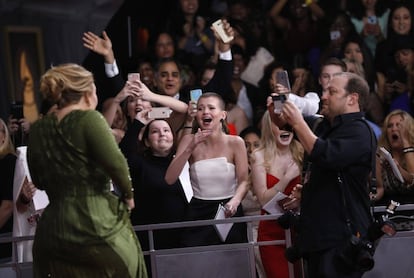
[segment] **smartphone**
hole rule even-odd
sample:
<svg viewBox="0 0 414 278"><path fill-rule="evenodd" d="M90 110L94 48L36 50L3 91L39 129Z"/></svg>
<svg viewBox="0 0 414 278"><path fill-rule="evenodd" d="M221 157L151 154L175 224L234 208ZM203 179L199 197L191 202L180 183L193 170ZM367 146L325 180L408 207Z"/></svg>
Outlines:
<svg viewBox="0 0 414 278"><path fill-rule="evenodd" d="M128 73L128 81L140 80L140 73Z"/></svg>
<svg viewBox="0 0 414 278"><path fill-rule="evenodd" d="M10 109L10 113L14 119L20 119L24 118L23 107L23 106L22 102L14 102L16 103L12 103Z"/></svg>
<svg viewBox="0 0 414 278"><path fill-rule="evenodd" d="M194 89L190 91L190 100L196 103L197 103L198 100L202 94L202 90L200 89Z"/></svg>
<svg viewBox="0 0 414 278"><path fill-rule="evenodd" d="M377 17L374 15L370 16L368 16L367 20L368 24L372 24L373 25L377 24Z"/></svg>
<svg viewBox="0 0 414 278"><path fill-rule="evenodd" d="M162 119L169 118L172 111L169 107L153 107L148 113L148 118L153 119Z"/></svg>
<svg viewBox="0 0 414 278"><path fill-rule="evenodd" d="M286 100L287 99L286 95L281 95L275 96L275 94L272 98L274 105L274 113L276 114L280 114L282 111L283 104Z"/></svg>
<svg viewBox="0 0 414 278"><path fill-rule="evenodd" d="M216 21L212 24L212 25L215 31L216 31L223 42L226 43L230 42L235 37L231 36L228 36L225 31L223 27L223 23L221 19L220 19Z"/></svg>
<svg viewBox="0 0 414 278"><path fill-rule="evenodd" d="M331 40L335 40L339 39L341 35L340 31L336 30L332 31L330 33L330 38Z"/></svg>
<svg viewBox="0 0 414 278"><path fill-rule="evenodd" d="M276 79L277 83L281 84L282 85L286 88L288 89L288 93L290 93L291 89L288 73L285 69L284 71L277 71L276 74Z"/></svg>

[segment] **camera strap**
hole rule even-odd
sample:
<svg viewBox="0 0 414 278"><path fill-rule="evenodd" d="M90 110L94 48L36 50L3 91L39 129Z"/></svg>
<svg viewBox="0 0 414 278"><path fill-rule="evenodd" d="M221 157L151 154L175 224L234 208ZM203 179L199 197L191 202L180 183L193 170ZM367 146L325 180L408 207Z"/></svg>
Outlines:
<svg viewBox="0 0 414 278"><path fill-rule="evenodd" d="M362 121L368 128L370 132L371 150L371 173L369 181L370 192L376 192L376 154L377 142L376 137L372 129L364 118L360 119L356 119L354 120ZM344 213L346 218L346 223L351 235L354 235L356 231L353 231L351 218L350 213L350 208L349 208L346 196L350 196L350 192L348 188L344 184L342 173L340 170L337 175L337 180L340 190L342 196L342 200L344 209ZM371 209L369 214L370 214L372 221L374 221L373 208L373 202L370 202Z"/></svg>

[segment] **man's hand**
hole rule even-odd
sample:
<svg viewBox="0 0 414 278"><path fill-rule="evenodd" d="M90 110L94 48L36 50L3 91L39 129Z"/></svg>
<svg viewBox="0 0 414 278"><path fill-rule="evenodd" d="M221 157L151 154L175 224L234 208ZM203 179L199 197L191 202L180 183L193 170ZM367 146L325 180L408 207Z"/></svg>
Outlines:
<svg viewBox="0 0 414 278"><path fill-rule="evenodd" d="M88 32L84 33L82 39L84 43L83 45L87 48L96 53L101 55L105 58L105 62L111 64L114 62L114 56L112 48L112 43L110 39L107 35L105 31L103 31L102 34L103 38L101 38L92 32Z"/></svg>

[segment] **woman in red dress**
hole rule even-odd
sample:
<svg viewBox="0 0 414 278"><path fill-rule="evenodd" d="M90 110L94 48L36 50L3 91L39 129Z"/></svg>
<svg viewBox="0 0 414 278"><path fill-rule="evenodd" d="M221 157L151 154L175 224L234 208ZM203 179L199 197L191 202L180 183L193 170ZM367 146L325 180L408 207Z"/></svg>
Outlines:
<svg viewBox="0 0 414 278"><path fill-rule="evenodd" d="M295 185L300 183L300 176L303 157L303 149L300 143L293 138L293 133L288 127L278 128L271 120L267 111L262 118L262 126L261 147L253 153L251 175L253 187L255 193L262 207L267 203L279 192L281 192L289 196ZM269 245L267 246L260 246L260 253L265 271L268 278L283 277L281 278L289 277L288 270L288 264L284 255L286 247L285 245ZM258 241L285 240L285 231L276 221L271 220L259 222ZM266 210L262 210L262 214L266 214Z"/></svg>

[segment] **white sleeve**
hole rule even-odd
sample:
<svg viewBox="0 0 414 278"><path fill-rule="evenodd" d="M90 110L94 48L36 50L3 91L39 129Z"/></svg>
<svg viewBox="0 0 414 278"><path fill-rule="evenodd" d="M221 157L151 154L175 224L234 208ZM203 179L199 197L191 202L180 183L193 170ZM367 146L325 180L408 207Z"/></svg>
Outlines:
<svg viewBox="0 0 414 278"><path fill-rule="evenodd" d="M114 62L112 64L104 63L106 76L110 78L111 78L119 74L119 70L115 59Z"/></svg>
<svg viewBox="0 0 414 278"><path fill-rule="evenodd" d="M303 115L307 116L309 115L313 115L317 113L319 109L319 105L320 99L317 93L311 92L309 92L303 97L293 94L289 94L288 98L291 102L295 104L302 113Z"/></svg>
<svg viewBox="0 0 414 278"><path fill-rule="evenodd" d="M228 50L224 52L219 52L219 58L220 60L231 61L232 59L232 55L231 50Z"/></svg>

